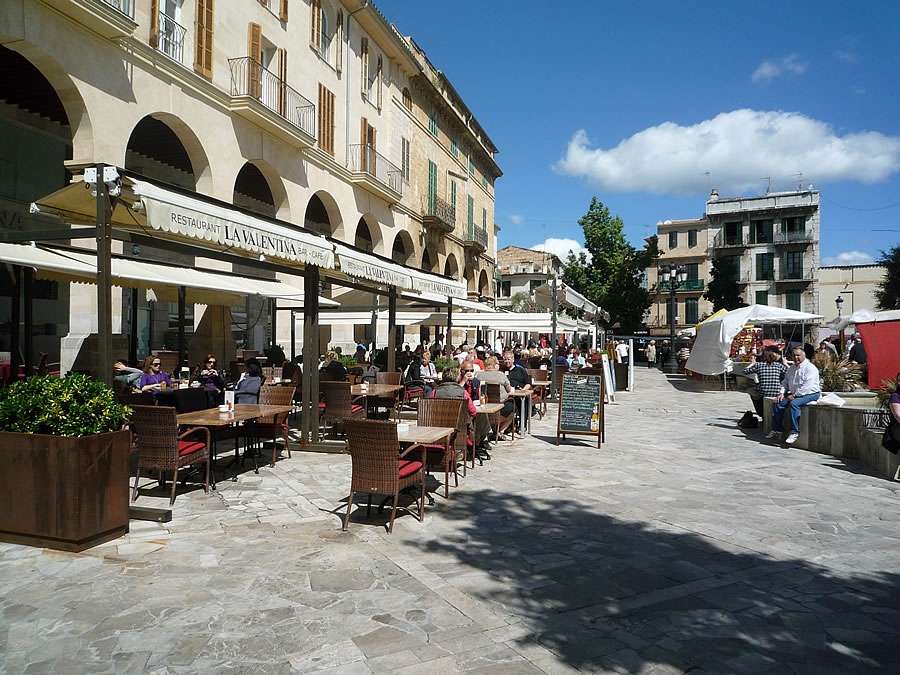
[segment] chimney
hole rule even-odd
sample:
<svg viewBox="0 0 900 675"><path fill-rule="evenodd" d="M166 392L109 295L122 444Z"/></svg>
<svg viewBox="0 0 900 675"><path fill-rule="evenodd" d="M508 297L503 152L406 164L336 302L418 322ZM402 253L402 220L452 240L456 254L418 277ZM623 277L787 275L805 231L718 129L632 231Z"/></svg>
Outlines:
<svg viewBox="0 0 900 675"><path fill-rule="evenodd" d="M717 201L719 196L718 190L715 188L713 188L710 194L709 201Z"/></svg>

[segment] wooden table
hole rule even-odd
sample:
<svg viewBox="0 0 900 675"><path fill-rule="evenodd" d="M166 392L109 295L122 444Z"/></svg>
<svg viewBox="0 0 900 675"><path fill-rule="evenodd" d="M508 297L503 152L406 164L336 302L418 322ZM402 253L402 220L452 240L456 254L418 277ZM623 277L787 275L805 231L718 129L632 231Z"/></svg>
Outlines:
<svg viewBox="0 0 900 675"><path fill-rule="evenodd" d="M398 439L401 444L420 444L429 445L444 444L448 441L450 436L455 430L454 428L444 427L421 426L414 424L410 424L408 429L404 430L398 428Z"/></svg>
<svg viewBox="0 0 900 675"><path fill-rule="evenodd" d="M480 415L486 415L491 426L491 431L495 441L499 436L499 420L496 429L491 422L491 418L498 415L505 405L502 403L482 403L476 406L477 414Z"/></svg>
<svg viewBox="0 0 900 675"><path fill-rule="evenodd" d="M351 385L351 396L381 397L387 397L403 389L403 385L379 384L369 384L365 390L361 387L363 386L358 384L356 385Z"/></svg>

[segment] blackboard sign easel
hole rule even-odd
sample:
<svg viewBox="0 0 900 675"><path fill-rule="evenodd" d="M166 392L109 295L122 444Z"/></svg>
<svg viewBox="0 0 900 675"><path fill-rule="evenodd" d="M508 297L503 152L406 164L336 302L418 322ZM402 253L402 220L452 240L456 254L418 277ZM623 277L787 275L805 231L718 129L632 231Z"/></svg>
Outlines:
<svg viewBox="0 0 900 675"><path fill-rule="evenodd" d="M605 438L605 383L602 375L580 375L576 373L566 373L561 377L558 410L557 435L557 446L566 435L588 435L597 436L597 448Z"/></svg>

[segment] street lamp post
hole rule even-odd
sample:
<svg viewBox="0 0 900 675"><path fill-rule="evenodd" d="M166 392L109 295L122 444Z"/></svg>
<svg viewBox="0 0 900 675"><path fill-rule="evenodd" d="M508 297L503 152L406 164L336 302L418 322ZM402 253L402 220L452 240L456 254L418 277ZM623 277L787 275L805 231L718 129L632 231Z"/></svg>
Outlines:
<svg viewBox="0 0 900 675"><path fill-rule="evenodd" d="M842 307L844 300L842 295L838 294L835 300L837 311L838 323L840 323L841 317ZM839 332L839 349L841 354L843 354L844 348L844 329L840 327Z"/></svg>
<svg viewBox="0 0 900 675"><path fill-rule="evenodd" d="M670 373L676 373L678 369L675 346L676 336L676 291L687 279L687 273L686 268L682 265L672 265L661 268L661 277L667 280L669 285L669 309L668 313L670 332L670 348L668 357L663 365L664 371Z"/></svg>

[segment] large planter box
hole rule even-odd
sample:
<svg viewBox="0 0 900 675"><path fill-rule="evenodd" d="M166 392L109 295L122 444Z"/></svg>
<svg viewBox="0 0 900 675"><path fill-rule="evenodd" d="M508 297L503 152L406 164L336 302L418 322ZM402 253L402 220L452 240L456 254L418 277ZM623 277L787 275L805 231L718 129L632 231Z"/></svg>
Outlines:
<svg viewBox="0 0 900 675"><path fill-rule="evenodd" d="M128 533L129 509L129 469L130 432L126 430L77 438L4 432L0 434L0 541L78 552Z"/></svg>

